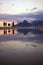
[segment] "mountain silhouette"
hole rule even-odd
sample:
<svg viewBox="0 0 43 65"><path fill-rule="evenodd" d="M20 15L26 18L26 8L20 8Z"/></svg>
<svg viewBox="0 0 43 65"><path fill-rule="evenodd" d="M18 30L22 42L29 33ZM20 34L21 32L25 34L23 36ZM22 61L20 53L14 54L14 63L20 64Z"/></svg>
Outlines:
<svg viewBox="0 0 43 65"><path fill-rule="evenodd" d="M17 24L16 26L21 27L29 27L30 25L31 24L27 22L29 21L24 20L24 21Z"/></svg>
<svg viewBox="0 0 43 65"><path fill-rule="evenodd" d="M39 20L36 20L31 23L27 23L29 22L25 20L24 21L19 23L16 25L14 26L21 27L43 27L43 21Z"/></svg>

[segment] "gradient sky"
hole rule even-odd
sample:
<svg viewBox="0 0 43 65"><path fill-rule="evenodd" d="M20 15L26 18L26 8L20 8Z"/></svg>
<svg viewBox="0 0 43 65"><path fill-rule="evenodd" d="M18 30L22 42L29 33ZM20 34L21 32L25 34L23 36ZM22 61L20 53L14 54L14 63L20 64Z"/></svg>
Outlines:
<svg viewBox="0 0 43 65"><path fill-rule="evenodd" d="M43 11L43 0L0 0L0 14L4 13L5 14L15 14L28 13L39 11Z"/></svg>

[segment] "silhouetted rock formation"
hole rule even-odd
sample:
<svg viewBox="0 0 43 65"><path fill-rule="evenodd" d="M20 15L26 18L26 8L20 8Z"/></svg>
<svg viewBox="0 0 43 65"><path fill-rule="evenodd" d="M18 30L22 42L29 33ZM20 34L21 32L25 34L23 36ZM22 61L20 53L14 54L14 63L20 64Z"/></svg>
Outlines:
<svg viewBox="0 0 43 65"><path fill-rule="evenodd" d="M29 27L30 25L31 24L27 22L29 21L24 20L24 21L17 24L16 26L23 27Z"/></svg>
<svg viewBox="0 0 43 65"><path fill-rule="evenodd" d="M17 27L15 26L20 27L43 27L43 21L37 20L31 22L33 23L28 23L28 21L24 20L24 21L19 23L16 25L14 26Z"/></svg>

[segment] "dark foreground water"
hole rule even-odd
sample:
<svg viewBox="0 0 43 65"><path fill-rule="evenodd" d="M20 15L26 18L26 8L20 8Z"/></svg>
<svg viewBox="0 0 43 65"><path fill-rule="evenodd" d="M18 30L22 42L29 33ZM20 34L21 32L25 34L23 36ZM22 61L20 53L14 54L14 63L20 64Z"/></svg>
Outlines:
<svg viewBox="0 0 43 65"><path fill-rule="evenodd" d="M7 30L9 29L5 30L7 29L3 30L0 30L0 65L43 65L43 31L42 30L30 29L12 29L14 30L11 29Z"/></svg>

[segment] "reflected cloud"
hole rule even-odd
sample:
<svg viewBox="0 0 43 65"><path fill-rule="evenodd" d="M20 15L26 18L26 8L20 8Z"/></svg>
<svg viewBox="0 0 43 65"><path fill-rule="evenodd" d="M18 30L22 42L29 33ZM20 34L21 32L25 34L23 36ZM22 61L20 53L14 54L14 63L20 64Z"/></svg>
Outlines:
<svg viewBox="0 0 43 65"><path fill-rule="evenodd" d="M29 42L31 43L26 44L26 46L30 46L37 47L37 44L33 43Z"/></svg>

